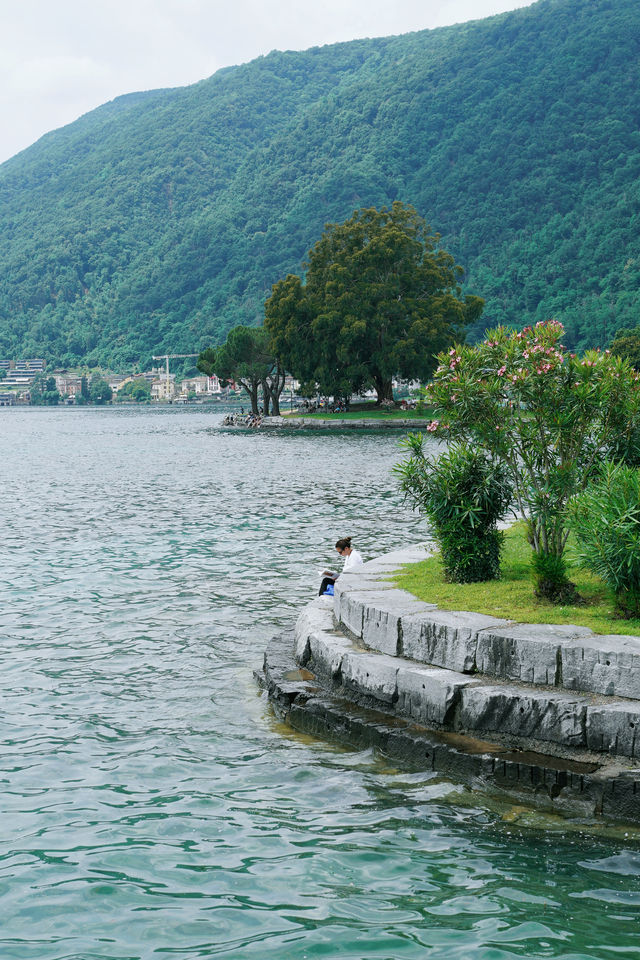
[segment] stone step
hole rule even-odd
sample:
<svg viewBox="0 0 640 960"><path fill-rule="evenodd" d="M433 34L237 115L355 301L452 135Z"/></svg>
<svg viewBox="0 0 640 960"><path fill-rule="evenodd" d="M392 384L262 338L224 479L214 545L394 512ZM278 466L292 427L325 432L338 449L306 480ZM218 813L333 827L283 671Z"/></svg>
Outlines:
<svg viewBox="0 0 640 960"><path fill-rule="evenodd" d="M557 757L510 747L497 741L426 728L408 720L363 706L329 691L308 670L299 668L293 655L294 637L284 634L272 641L266 651L263 670L255 676L266 687L277 714L295 728L315 736L334 739L357 748L375 747L392 758L473 785L473 790L484 789L514 798L554 812L593 818L606 817L623 822L640 823L640 777L629 764L603 756L594 758Z"/></svg>
<svg viewBox="0 0 640 960"><path fill-rule="evenodd" d="M496 683L495 679L438 666L426 666L407 658L364 649L334 628L330 599L322 597L308 605L299 617L295 631L295 650L297 662L327 680L333 690L340 690L357 702L368 704L430 727L456 732L509 739L514 743L535 743L536 748L553 752L604 753L633 759L640 758L640 702L616 698L597 698L587 694L506 682ZM461 625L460 632L468 631L469 626Z"/></svg>
<svg viewBox="0 0 640 960"><path fill-rule="evenodd" d="M466 611L444 611L421 601L380 578L408 562L401 551L364 565L356 575L343 575L335 582L334 611L338 624L372 650L466 673L479 672L497 679L640 700L640 637L621 635L596 635L589 628L573 625L521 624Z"/></svg>

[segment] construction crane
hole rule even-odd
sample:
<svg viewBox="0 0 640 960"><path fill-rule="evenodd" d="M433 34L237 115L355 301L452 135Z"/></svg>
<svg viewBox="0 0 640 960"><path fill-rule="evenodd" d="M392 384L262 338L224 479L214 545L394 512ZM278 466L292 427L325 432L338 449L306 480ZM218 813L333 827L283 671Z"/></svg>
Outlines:
<svg viewBox="0 0 640 960"><path fill-rule="evenodd" d="M200 355L196 353L194 354L166 355L155 355L151 358L154 360L166 360L166 392L167 400L169 397L169 359L192 358Z"/></svg>

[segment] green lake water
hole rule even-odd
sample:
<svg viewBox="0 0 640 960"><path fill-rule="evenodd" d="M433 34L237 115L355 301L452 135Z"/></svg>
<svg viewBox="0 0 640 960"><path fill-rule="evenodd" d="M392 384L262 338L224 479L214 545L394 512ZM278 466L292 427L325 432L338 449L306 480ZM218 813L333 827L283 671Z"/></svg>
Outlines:
<svg viewBox="0 0 640 960"><path fill-rule="evenodd" d="M277 722L252 676L266 643L316 591L318 569L335 562L334 540L350 534L366 558L425 538L425 529L397 496L390 470L398 455L396 435L224 433L219 409L0 409L0 446L3 549L0 583L1 723L0 784L0 960L251 960L370 960L502 960L550 957L570 960L640 958L640 847L634 837L589 835L575 825L493 802L429 774L397 768L371 752L354 752L297 735Z"/></svg>

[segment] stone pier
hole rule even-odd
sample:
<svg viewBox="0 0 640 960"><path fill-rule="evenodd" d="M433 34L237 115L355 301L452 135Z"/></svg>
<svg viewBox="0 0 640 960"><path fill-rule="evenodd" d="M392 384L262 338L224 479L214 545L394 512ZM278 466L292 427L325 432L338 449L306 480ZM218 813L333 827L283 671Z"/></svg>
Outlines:
<svg viewBox="0 0 640 960"><path fill-rule="evenodd" d="M530 803L574 815L640 823L640 637L596 635L585 627L523 624L464 611L444 611L394 587L388 578L400 565L425 559L425 548L412 548L378 558L336 581L334 598L319 597L303 609L293 631L274 640L266 652L262 678L278 713L296 728L358 746L375 746L390 756L491 791L506 792Z"/></svg>

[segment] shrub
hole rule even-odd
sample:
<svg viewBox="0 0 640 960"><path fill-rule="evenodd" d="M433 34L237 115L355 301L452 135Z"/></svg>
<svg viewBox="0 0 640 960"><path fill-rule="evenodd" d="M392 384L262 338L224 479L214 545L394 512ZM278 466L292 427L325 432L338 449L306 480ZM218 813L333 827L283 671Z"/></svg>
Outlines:
<svg viewBox="0 0 640 960"><path fill-rule="evenodd" d="M499 576L499 565L503 534L496 528L497 521L505 516L513 494L504 467L492 460L484 453L464 444L452 445L448 451L435 458L424 456L422 434L408 436L402 445L409 451L409 456L393 469L400 478L400 488L413 502L415 507L427 516L432 525L436 541L440 547L446 579L451 582L466 583L495 579Z"/></svg>
<svg viewBox="0 0 640 960"><path fill-rule="evenodd" d="M573 497L569 505L569 522L579 542L578 563L598 575L614 591L619 612L625 617L640 616L640 471L627 466L606 461L598 469L595 479L580 493Z"/></svg>
<svg viewBox="0 0 640 960"><path fill-rule="evenodd" d="M542 550L534 550L531 560L531 569L535 595L545 600L557 603L573 603L582 602L574 584L567 577L567 565L564 555L546 553Z"/></svg>
<svg viewBox="0 0 640 960"><path fill-rule="evenodd" d="M613 458L639 462L640 377L625 359L593 350L578 358L561 344L562 325L550 320L517 332L502 327L488 332L486 341L476 346L459 345L439 355L439 366L427 393L437 415L428 429L436 436L476 444L506 466L521 516L528 521L533 556L533 571L537 594L555 602L563 602L572 590L562 559L567 539L567 502L585 487L596 463Z"/></svg>

